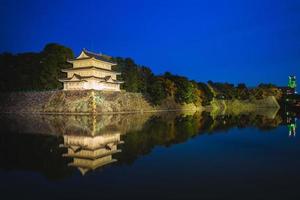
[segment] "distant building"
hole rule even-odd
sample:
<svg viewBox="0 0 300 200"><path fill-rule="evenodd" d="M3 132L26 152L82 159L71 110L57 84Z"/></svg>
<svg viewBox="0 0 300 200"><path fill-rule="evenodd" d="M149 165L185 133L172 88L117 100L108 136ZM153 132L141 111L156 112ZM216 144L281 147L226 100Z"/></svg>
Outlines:
<svg viewBox="0 0 300 200"><path fill-rule="evenodd" d="M67 78L59 79L60 82L63 82L64 86L63 90L88 90L92 89L96 90L113 91L120 91L120 84L124 82L117 80L117 75L122 74L112 70L112 66L117 64L110 61L110 57L102 54L99 54L88 51L84 48L77 58L67 61L73 65L73 67L68 69L64 69L61 71L67 73Z"/></svg>
<svg viewBox="0 0 300 200"><path fill-rule="evenodd" d="M297 94L296 89L296 76L289 76L288 86L286 87L279 87L284 95L292 95Z"/></svg>
<svg viewBox="0 0 300 200"><path fill-rule="evenodd" d="M291 88L295 89L296 87L296 76L289 76L289 81L288 86Z"/></svg>

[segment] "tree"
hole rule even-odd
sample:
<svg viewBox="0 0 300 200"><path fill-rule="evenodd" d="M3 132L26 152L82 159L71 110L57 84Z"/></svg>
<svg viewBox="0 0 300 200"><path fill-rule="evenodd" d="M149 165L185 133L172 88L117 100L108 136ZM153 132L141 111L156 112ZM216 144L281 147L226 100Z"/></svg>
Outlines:
<svg viewBox="0 0 300 200"><path fill-rule="evenodd" d="M208 88L207 84L200 82L197 83L198 89L200 92L200 97L202 100L202 104L203 106L210 105L210 103L213 99L213 94L209 87Z"/></svg>
<svg viewBox="0 0 300 200"><path fill-rule="evenodd" d="M61 76L61 69L68 68L72 66L66 62L67 60L72 58L74 57L73 53L71 49L58 44L52 43L46 45L44 49L41 53L42 58L41 61L41 68L42 68L40 76L40 81L43 89L55 89L62 88L62 84L61 83L57 81Z"/></svg>
<svg viewBox="0 0 300 200"><path fill-rule="evenodd" d="M157 105L161 104L162 100L164 100L167 96L167 94L164 86L163 79L159 77L155 77L151 82L151 83L148 88L148 92L150 100L153 104Z"/></svg>
<svg viewBox="0 0 300 200"><path fill-rule="evenodd" d="M61 74L61 69L69 67L70 65L66 63L67 59L73 58L73 54L72 50L66 47L56 44L47 44L42 52L38 53L25 53L14 55L5 53L0 55L0 70L1 74L0 87L1 91L33 90L54 89L61 88L62 84L58 82L58 79Z"/></svg>
<svg viewBox="0 0 300 200"><path fill-rule="evenodd" d="M139 80L138 91L142 93L146 93L152 78L154 77L154 76L150 68L143 66L139 67L138 70Z"/></svg>
<svg viewBox="0 0 300 200"><path fill-rule="evenodd" d="M114 58L113 61L117 62L117 66L113 68L115 69L114 70L121 72L121 78L124 82L124 84L122 84L122 89L124 89L129 92L140 92L141 88L141 80L138 67L135 63L131 58L127 58L123 59L124 58L116 57L118 58Z"/></svg>
<svg viewBox="0 0 300 200"><path fill-rule="evenodd" d="M163 79L163 85L168 96L173 97L174 97L175 94L177 90L176 86L174 82L168 79L164 78Z"/></svg>
<svg viewBox="0 0 300 200"><path fill-rule="evenodd" d="M239 83L236 89L236 93L237 93L236 97L239 99L244 100L249 99L249 95L250 95L249 91L245 84L241 83L240 85Z"/></svg>

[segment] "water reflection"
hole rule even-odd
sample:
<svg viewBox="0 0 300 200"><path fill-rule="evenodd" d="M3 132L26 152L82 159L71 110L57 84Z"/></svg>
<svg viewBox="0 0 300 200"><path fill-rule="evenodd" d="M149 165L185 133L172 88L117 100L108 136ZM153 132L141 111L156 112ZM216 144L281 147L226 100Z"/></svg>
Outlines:
<svg viewBox="0 0 300 200"><path fill-rule="evenodd" d="M295 137L296 135L296 123L297 119L294 113L288 112L286 112L286 123L288 128L289 136L291 137Z"/></svg>
<svg viewBox="0 0 300 200"><path fill-rule="evenodd" d="M108 134L94 135L89 135L67 134L63 135L64 140L64 144L60 145L60 147L67 148L67 153L63 154L64 157L69 157L73 160L67 165L75 167L79 169L83 176L87 171L96 169L100 167L111 163L117 161L116 159L113 159L112 155L121 151L116 146L121 143L120 136L120 132L113 132L113 131Z"/></svg>
<svg viewBox="0 0 300 200"><path fill-rule="evenodd" d="M263 131L275 128L282 124L289 126L289 136L296 136L296 130L295 119L277 112L265 111L257 113L247 113L235 115L229 113L219 114L213 114L205 112L201 113L178 113L172 112L156 114L135 114L113 115L83 116L43 115L44 116L33 115L29 116L25 115L1 115L1 123L3 132L0 136L1 140L0 151L0 168L10 170L28 170L40 172L50 179L54 179L63 178L72 175L78 169L82 175L105 166L112 166L114 162L118 165L127 165L132 163L139 157L150 153L153 148L159 145L168 147L175 144L184 142L196 136L225 132L234 127L240 128L251 127L255 127Z"/></svg>

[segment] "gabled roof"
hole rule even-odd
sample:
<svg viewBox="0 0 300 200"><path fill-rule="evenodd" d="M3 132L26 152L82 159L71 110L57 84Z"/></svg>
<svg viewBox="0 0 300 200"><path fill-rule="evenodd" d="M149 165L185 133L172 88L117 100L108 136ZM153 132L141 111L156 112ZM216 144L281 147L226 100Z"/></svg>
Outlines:
<svg viewBox="0 0 300 200"><path fill-rule="evenodd" d="M113 57L106 55L105 55L101 53L96 53L89 51L85 49L83 49L83 51L87 56L96 58L97 59L105 61L109 61L107 62L111 61L111 58Z"/></svg>
<svg viewBox="0 0 300 200"><path fill-rule="evenodd" d="M111 64L116 65L116 63L112 62L111 59L113 57L99 53L95 53L87 50L85 49L84 48L78 57L74 59L70 59L69 61L79 60L86 59L95 58L97 60L104 61L102 62L107 62Z"/></svg>

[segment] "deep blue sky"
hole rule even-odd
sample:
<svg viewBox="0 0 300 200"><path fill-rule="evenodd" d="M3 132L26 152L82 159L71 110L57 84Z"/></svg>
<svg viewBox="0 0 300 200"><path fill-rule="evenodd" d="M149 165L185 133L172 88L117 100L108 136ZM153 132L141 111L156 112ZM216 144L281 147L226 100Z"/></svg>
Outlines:
<svg viewBox="0 0 300 200"><path fill-rule="evenodd" d="M94 0L74 1L54 0L49 1L35 0L0 0L0 52L11 52L16 53L30 51L40 51L46 43L54 42L69 46L77 55L83 47L114 56L131 57L138 63L148 66L157 74L167 71L185 76L198 81L214 81L239 83L244 82L250 85L255 85L260 82L271 82L281 85L286 84L288 74L294 74L300 76L300 1L290 0L242 0L206 1L144 0Z"/></svg>

